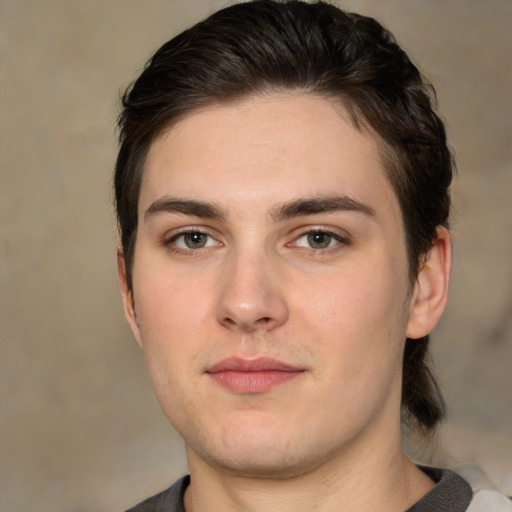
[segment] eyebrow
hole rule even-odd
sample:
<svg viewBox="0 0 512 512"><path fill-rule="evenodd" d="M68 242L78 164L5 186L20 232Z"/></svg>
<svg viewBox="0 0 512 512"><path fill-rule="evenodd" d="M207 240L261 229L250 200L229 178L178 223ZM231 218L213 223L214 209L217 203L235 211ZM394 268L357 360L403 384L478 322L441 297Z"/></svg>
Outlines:
<svg viewBox="0 0 512 512"><path fill-rule="evenodd" d="M274 208L271 213L271 217L276 221L284 220L295 217L325 213L344 211L351 211L361 213L371 217L375 217L375 210L367 205L347 196L321 196L319 197L300 199L289 202Z"/></svg>
<svg viewBox="0 0 512 512"><path fill-rule="evenodd" d="M271 210L270 215L275 222L296 217L334 212L345 211L359 212L371 217L375 216L375 210L367 205L347 196L321 196L310 198L301 198L277 206ZM228 215L224 209L212 202L171 198L165 197L152 203L143 215L145 221L156 215L166 213L178 213L222 221L227 219Z"/></svg>
<svg viewBox="0 0 512 512"><path fill-rule="evenodd" d="M227 216L226 212L218 205L214 203L208 202L184 199L162 198L152 203L146 211L144 215L144 220L146 221L153 216L164 213L179 213L187 215L191 215L204 218L219 220L225 220Z"/></svg>

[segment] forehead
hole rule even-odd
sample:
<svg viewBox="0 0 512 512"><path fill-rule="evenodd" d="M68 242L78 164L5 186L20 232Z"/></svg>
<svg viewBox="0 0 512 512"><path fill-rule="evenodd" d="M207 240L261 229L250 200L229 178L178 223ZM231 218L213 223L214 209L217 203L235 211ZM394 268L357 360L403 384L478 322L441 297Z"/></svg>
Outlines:
<svg viewBox="0 0 512 512"><path fill-rule="evenodd" d="M379 142L374 134L356 128L349 115L340 104L325 98L301 94L274 95L251 97L235 103L216 105L193 112L155 140L149 151L143 176L139 206L139 215L151 204L165 195L225 203L227 207L238 207L246 211L292 200L298 197L322 196L340 194L378 204L396 201L383 167Z"/></svg>

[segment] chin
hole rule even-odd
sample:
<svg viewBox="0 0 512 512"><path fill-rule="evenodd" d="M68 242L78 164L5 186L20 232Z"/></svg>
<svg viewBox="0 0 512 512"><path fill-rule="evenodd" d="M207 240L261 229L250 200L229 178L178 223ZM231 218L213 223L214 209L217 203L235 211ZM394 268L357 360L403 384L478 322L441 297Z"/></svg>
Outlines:
<svg viewBox="0 0 512 512"><path fill-rule="evenodd" d="M213 467L222 472L239 477L258 479L265 479L280 480L296 477L311 471L317 465L312 461L305 462L308 458L303 454L299 457L295 457L289 453L283 453L279 454L261 449L256 453L246 453L235 456L229 456L226 454L210 454L207 458L207 462Z"/></svg>
<svg viewBox="0 0 512 512"><path fill-rule="evenodd" d="M185 441L187 446L193 450L195 456L210 466L224 473L247 478L268 479L286 479L303 475L321 465L324 458L322 451L322 446L308 446L306 442L295 437L283 435L283 432L272 432L268 430L264 432L253 430L249 432L247 430L223 435L216 438L212 436L206 442L190 443L190 439Z"/></svg>

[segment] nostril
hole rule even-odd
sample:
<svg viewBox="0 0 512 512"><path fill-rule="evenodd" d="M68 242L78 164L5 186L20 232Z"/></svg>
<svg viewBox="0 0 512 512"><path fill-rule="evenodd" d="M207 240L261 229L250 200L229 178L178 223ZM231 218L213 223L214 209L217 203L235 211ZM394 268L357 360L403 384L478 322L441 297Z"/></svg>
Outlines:
<svg viewBox="0 0 512 512"><path fill-rule="evenodd" d="M232 318L228 316L221 322L225 327L232 328L238 326L245 330L253 330L259 327L269 327L275 319L269 316L262 317L258 319L253 322L250 321L246 322L241 319L237 320Z"/></svg>

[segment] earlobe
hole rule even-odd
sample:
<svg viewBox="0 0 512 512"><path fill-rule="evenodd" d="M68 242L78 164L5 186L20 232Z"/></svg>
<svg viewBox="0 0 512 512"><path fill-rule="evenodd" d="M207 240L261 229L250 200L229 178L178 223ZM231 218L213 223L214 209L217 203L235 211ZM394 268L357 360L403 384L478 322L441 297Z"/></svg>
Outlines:
<svg viewBox="0 0 512 512"><path fill-rule="evenodd" d="M437 237L425 259L418 274L415 284L406 336L413 339L420 338L429 334L435 327L445 307L447 300L449 280L451 268L451 258L452 252L450 235L446 228L439 226L437 230Z"/></svg>
<svg viewBox="0 0 512 512"><path fill-rule="evenodd" d="M117 251L117 259L118 275L124 310L125 317L136 340L140 347L142 346L140 333L136 316L134 304L133 294L128 284L126 264L123 251L120 246Z"/></svg>

